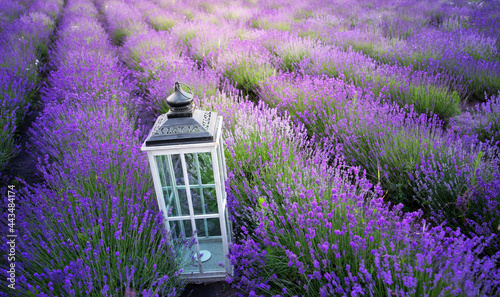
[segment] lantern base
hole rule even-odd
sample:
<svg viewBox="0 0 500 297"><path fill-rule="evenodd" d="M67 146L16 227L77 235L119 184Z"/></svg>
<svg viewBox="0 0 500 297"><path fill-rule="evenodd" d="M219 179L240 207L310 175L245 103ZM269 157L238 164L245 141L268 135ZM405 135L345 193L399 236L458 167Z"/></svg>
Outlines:
<svg viewBox="0 0 500 297"><path fill-rule="evenodd" d="M201 258L201 262L205 262L209 260L210 259L212 255L210 251L206 250L200 250L200 254L202 254Z"/></svg>
<svg viewBox="0 0 500 297"><path fill-rule="evenodd" d="M201 237L198 240L200 254L203 254L198 263L196 248L195 244L190 248L191 253L186 254L186 261L192 261L192 265L186 267L181 276L189 283L206 283L225 280L227 275L232 273L232 269L231 266L227 267L225 265L227 261L223 250L221 238L213 237L209 238ZM200 261L203 271L203 273L200 273ZM209 253L211 257L207 257ZM208 260L204 260L206 256ZM218 265L222 263L224 266Z"/></svg>
<svg viewBox="0 0 500 297"><path fill-rule="evenodd" d="M199 250L202 255L199 263L197 256L196 246L194 244L191 248L191 252L185 255L187 261L192 261L192 265L185 268L184 273L200 273L199 265L201 264L203 268L203 274L207 272L225 271L226 268L219 265L219 263L225 264L225 256L222 245L222 240L219 238L205 238L201 237L203 238L198 238Z"/></svg>

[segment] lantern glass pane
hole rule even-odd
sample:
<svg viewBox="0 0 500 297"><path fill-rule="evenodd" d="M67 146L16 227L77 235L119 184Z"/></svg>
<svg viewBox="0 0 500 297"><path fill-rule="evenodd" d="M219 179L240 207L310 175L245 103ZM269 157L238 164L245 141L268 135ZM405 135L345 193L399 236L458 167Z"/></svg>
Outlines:
<svg viewBox="0 0 500 297"><path fill-rule="evenodd" d="M188 218L188 220L168 221L169 226L173 237L177 238L181 238L183 239L192 237L192 227L191 222Z"/></svg>
<svg viewBox="0 0 500 297"><path fill-rule="evenodd" d="M205 204L205 210L207 214L213 214L218 213L218 207L216 194L215 187L211 187L209 188L205 188L203 189Z"/></svg>
<svg viewBox="0 0 500 297"><path fill-rule="evenodd" d="M189 214L189 207L188 200L185 187L183 185L183 188L177 188L177 194L179 198L179 202L173 200L171 205L167 205L167 210L169 206L174 208L173 209L172 213L176 215L170 215L173 216L188 216Z"/></svg>
<svg viewBox="0 0 500 297"><path fill-rule="evenodd" d="M221 231L219 218L211 218L207 219L196 219L195 221L196 227L198 231L197 234L199 239L203 238L207 238L215 236L219 236L221 235Z"/></svg>
<svg viewBox="0 0 500 297"><path fill-rule="evenodd" d="M225 259L224 251L222 243L221 233L220 222L219 218L212 218L208 219L199 219L195 220L196 225L198 230L197 233L198 242L200 250L205 250L210 251L211 255L210 259L205 262L201 264L204 272L222 271L226 270L218 264L221 262L224 263Z"/></svg>
<svg viewBox="0 0 500 297"><path fill-rule="evenodd" d="M196 219L195 223L197 230L197 242L189 250L185 244L177 248L178 254L183 256L185 262L190 264L185 270L186 273L192 272L197 273L199 272L199 264L197 260L197 254L196 245L198 245L200 251L205 250L210 251L211 257L206 261L201 263L204 272L224 271L226 269L218 264L220 263L225 264L225 256L222 242L220 224L219 218L212 218L208 219ZM172 236L185 239L193 236L190 220L180 220L178 221L170 221L168 222L172 231ZM182 239L177 242L182 243Z"/></svg>
<svg viewBox="0 0 500 297"><path fill-rule="evenodd" d="M171 180L172 182L168 164L167 159L168 156L162 155L154 157L156 158L157 167L159 172L159 177L160 179L163 192L164 200L165 198L166 203L173 198L173 194Z"/></svg>
<svg viewBox="0 0 500 297"><path fill-rule="evenodd" d="M203 153L189 153L185 154L186 165L193 206L194 215L213 214L218 213L217 200L215 189L214 177L211 154L210 152L205 152Z"/></svg>
<svg viewBox="0 0 500 297"><path fill-rule="evenodd" d="M202 188L202 189L191 186L191 194L193 203L193 207L194 215L213 214L218 214L218 209L216 196L215 187L206 188Z"/></svg>
<svg viewBox="0 0 500 297"><path fill-rule="evenodd" d="M176 255L179 259L183 259L181 265L188 267L184 270L187 272L199 272L199 269L197 267L197 263L195 263L196 257L196 244L192 244L189 248L189 241L192 235L191 220L180 220L178 221L167 221L170 227L173 247Z"/></svg>
<svg viewBox="0 0 500 297"><path fill-rule="evenodd" d="M219 218L208 218L206 219L196 219L195 223L197 230L197 235L199 239L215 237L221 237L221 231ZM187 220L168 221L173 237L188 238L193 236L193 232L191 222L188 218Z"/></svg>
<svg viewBox="0 0 500 297"><path fill-rule="evenodd" d="M171 156L173 173L175 178L176 184L178 186L184 186L184 178L182 168L182 164L181 159L179 154L173 154L169 156Z"/></svg>
<svg viewBox="0 0 500 297"><path fill-rule="evenodd" d="M214 184L213 174L213 170L211 154L210 152L203 152L201 153L189 153L185 154L186 162L190 184L197 184L201 182L203 184Z"/></svg>
<svg viewBox="0 0 500 297"><path fill-rule="evenodd" d="M159 173L160 182L162 187L165 204L169 217L182 216L189 215L189 208L182 170L182 166L180 156L178 153L173 155L160 155L155 157Z"/></svg>
<svg viewBox="0 0 500 297"><path fill-rule="evenodd" d="M193 185L197 184L197 174L196 159L197 153L186 153L185 155L186 167L188 176L189 184Z"/></svg>

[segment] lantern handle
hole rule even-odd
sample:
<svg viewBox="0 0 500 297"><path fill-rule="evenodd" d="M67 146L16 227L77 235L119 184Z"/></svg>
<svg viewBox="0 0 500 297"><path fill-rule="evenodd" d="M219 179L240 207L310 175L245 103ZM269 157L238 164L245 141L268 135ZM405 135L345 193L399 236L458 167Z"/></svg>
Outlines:
<svg viewBox="0 0 500 297"><path fill-rule="evenodd" d="M179 81L178 81L176 82L175 83L175 88L179 90L184 96L189 98L193 96L193 93L190 87L186 84ZM187 93L183 90L181 85L182 85L186 86L189 90L189 93Z"/></svg>

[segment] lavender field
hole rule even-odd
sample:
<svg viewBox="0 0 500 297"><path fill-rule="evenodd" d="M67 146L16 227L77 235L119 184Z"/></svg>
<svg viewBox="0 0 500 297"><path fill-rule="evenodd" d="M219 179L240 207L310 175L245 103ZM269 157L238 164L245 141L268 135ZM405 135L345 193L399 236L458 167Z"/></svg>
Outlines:
<svg viewBox="0 0 500 297"><path fill-rule="evenodd" d="M0 296L181 296L186 285L180 274L190 264L178 259L179 250L170 244L158 206L147 158L140 148L158 116L169 111L165 100L172 92L176 80L188 84L194 92L196 108L217 112L224 117L225 158L229 177L226 186L234 236L227 256L235 271L226 278L227 295L255 296L500 296L500 1L428 0L294 0L0 0L0 190L2 194L0 284ZM39 178L14 172L15 162L26 159Z"/></svg>

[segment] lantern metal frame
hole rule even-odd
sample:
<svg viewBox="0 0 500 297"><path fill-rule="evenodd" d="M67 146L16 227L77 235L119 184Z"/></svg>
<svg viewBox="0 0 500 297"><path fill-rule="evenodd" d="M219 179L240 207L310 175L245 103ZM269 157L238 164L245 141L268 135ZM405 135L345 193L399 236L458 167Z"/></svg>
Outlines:
<svg viewBox="0 0 500 297"><path fill-rule="evenodd" d="M146 146L146 140L140 150L147 152L159 208L165 216L165 224L167 231L171 231L170 222L180 222L180 228L184 231L184 222L190 220L192 231L197 230L195 220L202 219L205 226L205 234L208 239L207 219L219 218L221 238L225 269L221 267L219 271L204 271L200 250L200 234L193 232L195 243L195 253L198 264L199 272L186 271L181 275L190 282L207 282L224 280L227 275L232 275L233 269L227 257L228 251L228 244L232 239L232 226L228 218L227 201L227 196L224 183L227 178L226 165L224 154L224 148L222 136L222 116L217 116L215 133L213 141L193 143L182 143L157 146ZM184 185L178 186L175 180L170 180L172 189L170 197L164 197L164 188L160 176L160 169L157 163L157 157L165 156L169 169L171 179L175 179L172 159L172 155L180 155ZM201 180L198 153L210 153L214 184L203 185ZM214 186L216 195L218 213L205 214L205 203L203 196L203 188ZM185 154L195 154L195 159L198 185L190 185ZM202 205L203 214L195 214L193 204L191 188L200 188ZM189 215L181 215L178 189L185 189L189 211ZM178 208L179 216L170 216L166 201L174 200L174 207ZM164 123L168 121L166 113L158 118L155 125L151 131L150 135ZM210 237L218 239L219 235ZM184 236L189 236L184 232Z"/></svg>

